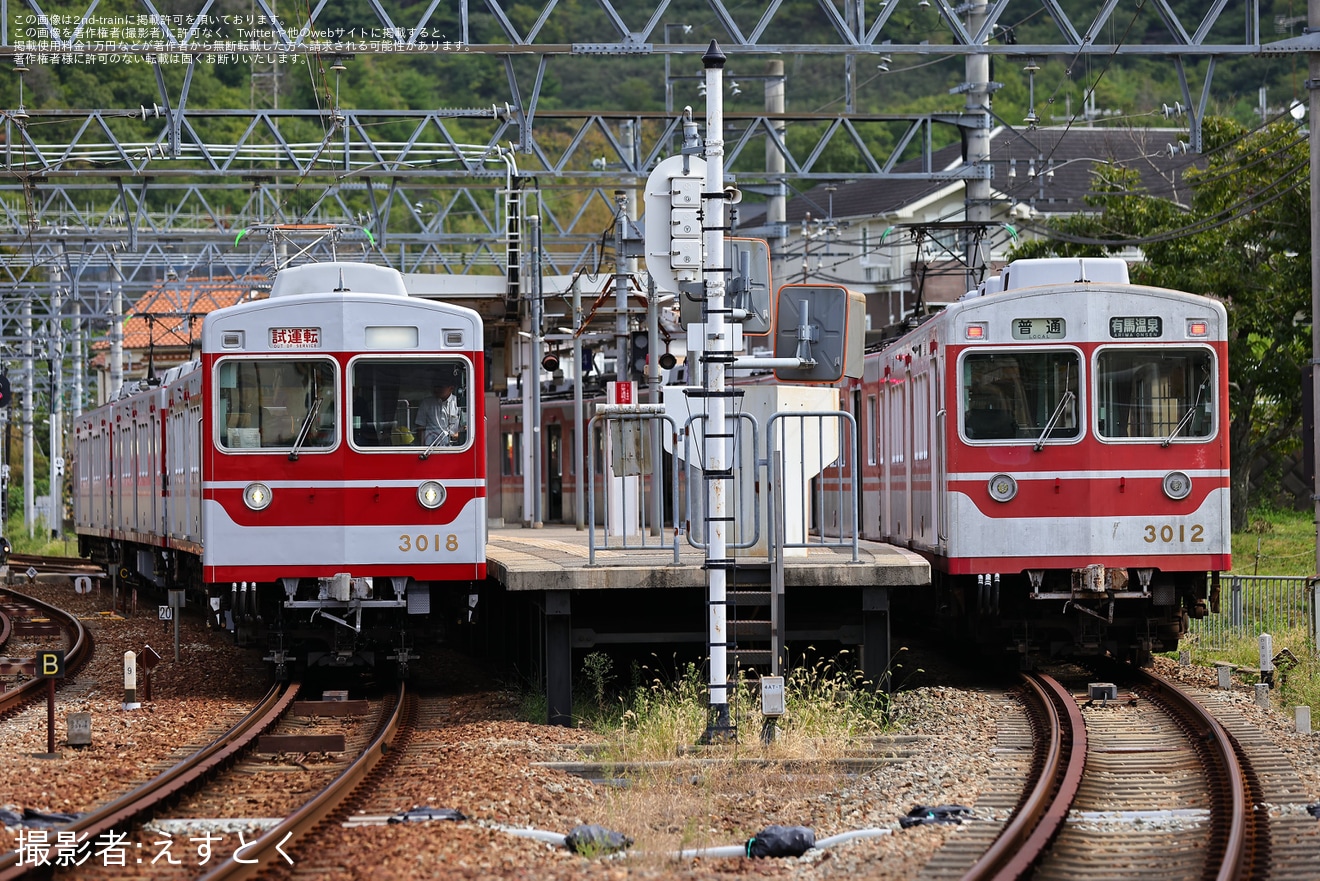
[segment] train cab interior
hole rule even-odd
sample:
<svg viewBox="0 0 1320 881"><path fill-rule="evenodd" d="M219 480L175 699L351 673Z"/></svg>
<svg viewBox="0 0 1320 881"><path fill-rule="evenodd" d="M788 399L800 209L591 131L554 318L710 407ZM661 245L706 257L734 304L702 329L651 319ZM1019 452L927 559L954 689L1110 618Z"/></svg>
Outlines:
<svg viewBox="0 0 1320 881"><path fill-rule="evenodd" d="M367 448L409 448L425 445L424 413L439 387L451 387L460 420L465 421L470 410L469 398L473 372L468 361L452 357L427 359L362 356L350 365L351 420L353 446Z"/></svg>

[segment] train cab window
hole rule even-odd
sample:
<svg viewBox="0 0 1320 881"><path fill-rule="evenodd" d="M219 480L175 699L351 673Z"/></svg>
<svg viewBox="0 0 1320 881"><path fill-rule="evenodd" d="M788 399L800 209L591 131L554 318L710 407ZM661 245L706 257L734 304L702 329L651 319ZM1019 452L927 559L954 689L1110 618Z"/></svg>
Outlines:
<svg viewBox="0 0 1320 881"><path fill-rule="evenodd" d="M970 440L1011 440L1043 442L1072 440L1079 436L1078 406L1080 355L1074 350L968 353L962 364L961 400L963 435Z"/></svg>
<svg viewBox="0 0 1320 881"><path fill-rule="evenodd" d="M349 370L351 440L354 447L415 452L420 448L430 448L437 452L467 448L470 444L469 407L472 391L472 371L469 361L458 357L412 358L361 356L352 361Z"/></svg>
<svg viewBox="0 0 1320 881"><path fill-rule="evenodd" d="M227 358L219 362L216 387L216 421L220 448L231 450L297 448L308 451L334 446L337 436L338 404L336 373L333 361L323 358Z"/></svg>
<svg viewBox="0 0 1320 881"><path fill-rule="evenodd" d="M1101 349L1096 362L1096 411L1097 433L1103 438L1178 440L1196 440L1209 438L1215 430L1215 388L1212 351L1205 348L1147 348L1122 346Z"/></svg>

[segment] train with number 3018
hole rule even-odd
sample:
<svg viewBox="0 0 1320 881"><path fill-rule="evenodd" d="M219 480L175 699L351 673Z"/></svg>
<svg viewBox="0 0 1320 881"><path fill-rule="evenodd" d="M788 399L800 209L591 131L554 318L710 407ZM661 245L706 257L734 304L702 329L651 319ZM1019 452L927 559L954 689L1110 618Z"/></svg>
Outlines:
<svg viewBox="0 0 1320 881"><path fill-rule="evenodd" d="M1132 284L1123 260L1055 258L1012 262L1003 272L867 357L862 377L846 382L844 395L859 427L862 535L908 547L930 559L933 576L930 613L947 622L947 633L1031 655L1106 654L1143 662L1154 651L1175 649L1193 619L1218 606L1218 573L1231 567L1227 318L1224 306L1210 297Z"/></svg>
<svg viewBox="0 0 1320 881"><path fill-rule="evenodd" d="M190 602L202 603L208 620L247 644L266 645L278 676L287 676L295 665L339 667L392 664L403 676L417 656L418 638L436 639L449 613L461 615L473 585L484 580L487 521L482 318L470 309L408 295L398 271L363 263L336 262L287 267L276 274L269 297L213 311L202 322L200 359L124 388L115 399L80 416L74 428L73 507L80 552L107 566L128 585L183 590Z"/></svg>

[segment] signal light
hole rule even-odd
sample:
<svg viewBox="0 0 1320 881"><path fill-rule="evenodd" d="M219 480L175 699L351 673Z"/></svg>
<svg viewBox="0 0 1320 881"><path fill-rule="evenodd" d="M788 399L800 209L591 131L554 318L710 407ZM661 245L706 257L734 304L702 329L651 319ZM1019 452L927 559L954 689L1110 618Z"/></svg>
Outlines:
<svg viewBox="0 0 1320 881"><path fill-rule="evenodd" d="M667 351L659 356L658 363L662 369L667 370L674 368L676 365L677 361L676 357Z"/></svg>
<svg viewBox="0 0 1320 881"><path fill-rule="evenodd" d="M549 353L544 356L541 361L541 366L545 371L553 373L559 369L560 363L559 357L554 353Z"/></svg>
<svg viewBox="0 0 1320 881"><path fill-rule="evenodd" d="M635 331L630 335L628 367L628 375L634 379L644 379L645 375L648 356L649 342L649 334L645 331Z"/></svg>
<svg viewBox="0 0 1320 881"><path fill-rule="evenodd" d="M10 405L11 397L11 387L7 375L0 375L0 408L7 407Z"/></svg>

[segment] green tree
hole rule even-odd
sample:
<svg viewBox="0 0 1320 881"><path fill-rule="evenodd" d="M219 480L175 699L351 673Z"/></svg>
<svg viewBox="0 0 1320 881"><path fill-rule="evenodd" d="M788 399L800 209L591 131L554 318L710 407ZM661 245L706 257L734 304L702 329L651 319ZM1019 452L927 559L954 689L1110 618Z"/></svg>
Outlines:
<svg viewBox="0 0 1320 881"><path fill-rule="evenodd" d="M1012 256L1099 255L1138 246L1146 259L1132 268L1133 281L1212 296L1224 302L1229 314L1229 357L1232 506L1234 529L1243 526L1251 499L1250 466L1267 450L1297 448L1301 415L1301 373L1310 353L1310 209L1309 157L1306 137L1292 124L1276 124L1250 131L1227 119L1211 118L1204 121L1205 164L1186 175L1193 192L1189 207L1144 192L1136 171L1109 166L1097 166L1097 193L1087 200L1096 211L1056 221L1043 231L1047 238L1023 244Z"/></svg>

